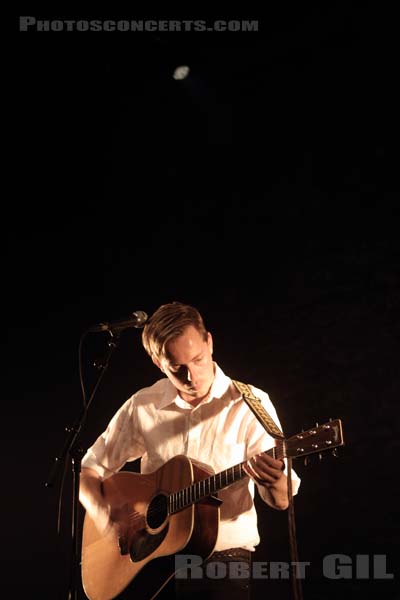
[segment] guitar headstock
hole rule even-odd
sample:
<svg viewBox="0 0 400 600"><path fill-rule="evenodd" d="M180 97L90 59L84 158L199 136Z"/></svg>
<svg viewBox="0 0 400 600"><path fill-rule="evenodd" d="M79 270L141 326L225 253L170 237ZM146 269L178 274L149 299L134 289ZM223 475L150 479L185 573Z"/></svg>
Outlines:
<svg viewBox="0 0 400 600"><path fill-rule="evenodd" d="M332 450L344 444L342 428L342 424L340 419L336 419L328 422L322 425L318 425L308 430L295 435L285 440L285 456L295 458L302 456L306 456L315 453L321 453L327 450Z"/></svg>

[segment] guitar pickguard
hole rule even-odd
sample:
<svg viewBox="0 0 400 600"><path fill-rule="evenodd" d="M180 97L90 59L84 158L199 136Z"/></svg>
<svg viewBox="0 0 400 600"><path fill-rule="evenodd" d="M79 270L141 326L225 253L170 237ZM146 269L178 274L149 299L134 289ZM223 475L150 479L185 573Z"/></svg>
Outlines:
<svg viewBox="0 0 400 600"><path fill-rule="evenodd" d="M168 533L169 527L168 522L162 530L155 534L151 534L146 530L139 531L131 542L129 551L132 562L138 562L144 559L157 549Z"/></svg>

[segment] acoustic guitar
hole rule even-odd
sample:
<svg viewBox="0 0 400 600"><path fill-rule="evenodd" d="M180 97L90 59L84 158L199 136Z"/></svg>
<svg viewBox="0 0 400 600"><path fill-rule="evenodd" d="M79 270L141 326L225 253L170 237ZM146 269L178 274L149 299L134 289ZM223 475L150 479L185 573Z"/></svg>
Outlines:
<svg viewBox="0 0 400 600"><path fill-rule="evenodd" d="M180 454L152 473L144 474L122 471L105 480L102 484L103 494L112 507L112 516L119 526L105 534L99 532L94 521L86 513L83 525L81 564L82 584L88 600L110 600L116 597L130 584L129 590L135 600L149 600L157 595L175 573L174 555L178 553L195 554L205 559L212 554L218 534L220 500L216 497L217 492L248 476L243 469L246 462L240 463L216 474L211 474L193 460ZM276 445L265 452L278 460L287 457L295 458L325 451L343 445L342 423L338 418L284 440L276 440Z"/></svg>

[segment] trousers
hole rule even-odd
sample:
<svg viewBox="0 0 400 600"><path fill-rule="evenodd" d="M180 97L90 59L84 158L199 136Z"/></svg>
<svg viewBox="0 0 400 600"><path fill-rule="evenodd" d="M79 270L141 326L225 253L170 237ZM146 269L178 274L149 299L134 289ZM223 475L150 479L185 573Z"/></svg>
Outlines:
<svg viewBox="0 0 400 600"><path fill-rule="evenodd" d="M242 548L232 548L222 551L216 551L200 565L187 570L187 572L176 573L174 584L175 597L180 600L221 600L227 598L231 600L250 600L250 594L251 552ZM186 574L186 577L180 576Z"/></svg>

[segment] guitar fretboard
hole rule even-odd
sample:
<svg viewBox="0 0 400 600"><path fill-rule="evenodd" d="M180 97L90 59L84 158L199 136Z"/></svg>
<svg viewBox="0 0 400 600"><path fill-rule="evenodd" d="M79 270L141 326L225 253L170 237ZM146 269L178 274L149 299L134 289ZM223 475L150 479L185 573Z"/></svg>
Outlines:
<svg viewBox="0 0 400 600"><path fill-rule="evenodd" d="M212 495L249 475L242 469L246 462L245 461L218 473L196 482L191 485L176 492L172 492L168 497L169 514L176 513L208 496ZM277 440L277 445L264 453L277 459L281 459L285 457L284 447L284 442Z"/></svg>

